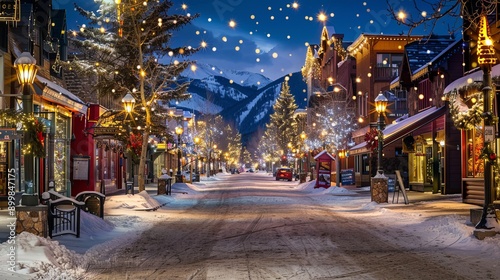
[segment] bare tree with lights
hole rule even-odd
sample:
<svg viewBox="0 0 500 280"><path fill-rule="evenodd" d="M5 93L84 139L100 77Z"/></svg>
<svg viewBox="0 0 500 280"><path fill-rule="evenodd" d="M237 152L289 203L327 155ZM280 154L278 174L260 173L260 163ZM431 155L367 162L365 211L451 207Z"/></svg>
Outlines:
<svg viewBox="0 0 500 280"><path fill-rule="evenodd" d="M185 47L171 47L170 42L173 32L188 24L198 16L170 14L169 10L173 5L172 1L138 1L122 0L113 1L95 0L99 6L98 14L91 11L87 11L75 4L76 10L89 21L87 25L82 25L79 30L71 32L73 36L70 39L79 52L68 67L79 75L94 77L96 81L93 88L102 96L108 96L115 100L119 100L127 93L131 93L137 101L136 105L140 112L134 112L132 118L134 127L142 136L142 145L140 155L139 170L144 170L146 159L149 136L155 133L156 124L164 124L168 115L163 109L172 100L184 100L191 97L186 92L189 83L180 84L176 81L177 76L189 66L191 61L183 59L197 51L197 48ZM144 190L144 171L138 173L139 191Z"/></svg>
<svg viewBox="0 0 500 280"><path fill-rule="evenodd" d="M399 3L395 4L395 2L390 0L386 0L389 12L392 18L396 20L401 25L408 27L408 36L418 27L423 27L430 34L432 34L436 26L443 18L456 19L453 21L448 21L448 31L451 35L457 31L466 30L472 28L476 30L481 14L492 14L497 8L498 0L449 0L425 1L411 0L407 7L399 5ZM411 9L417 12L413 14L408 12Z"/></svg>
<svg viewBox="0 0 500 280"><path fill-rule="evenodd" d="M313 129L308 132L308 146L314 149L322 146L328 150L332 151L336 149L346 149L352 133L356 129L355 122L355 102L347 95L347 91L339 85L334 86L334 91L328 93L324 93L320 96L318 98L317 106L312 107L313 113L311 114L315 116L316 127L322 128L321 130Z"/></svg>

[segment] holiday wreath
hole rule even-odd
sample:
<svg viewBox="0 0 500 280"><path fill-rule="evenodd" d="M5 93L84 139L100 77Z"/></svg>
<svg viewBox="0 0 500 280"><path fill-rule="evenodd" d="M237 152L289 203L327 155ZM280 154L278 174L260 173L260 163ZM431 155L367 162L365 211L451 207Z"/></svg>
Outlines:
<svg viewBox="0 0 500 280"><path fill-rule="evenodd" d="M372 151L372 152L378 148L378 141L379 133L377 129L372 128L366 133L364 139L367 144L367 148Z"/></svg>
<svg viewBox="0 0 500 280"><path fill-rule="evenodd" d="M25 131L23 142L24 142L23 149L23 154L31 154L36 157L42 158L45 157L44 138L44 132L45 128L42 122L36 117L32 114L25 113L10 109L0 110L0 119L4 121L4 125L8 127L17 127L19 123L22 126L22 130Z"/></svg>

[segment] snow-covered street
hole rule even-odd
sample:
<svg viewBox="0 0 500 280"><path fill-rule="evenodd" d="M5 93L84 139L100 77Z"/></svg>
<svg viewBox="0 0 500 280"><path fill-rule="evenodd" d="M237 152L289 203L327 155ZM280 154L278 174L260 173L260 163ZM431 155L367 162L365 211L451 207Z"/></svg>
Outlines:
<svg viewBox="0 0 500 280"><path fill-rule="evenodd" d="M85 215L82 221L82 237L66 236L55 237L52 241L26 234L17 236L18 273L7 273L5 267L6 261L2 261L1 279L337 279L496 279L500 273L500 236L479 241L471 234L474 228L469 221L469 208L477 207L461 203L459 196L427 195L437 200L411 201L410 205L398 204L378 204L371 202L368 188L346 188L314 189L312 183L298 184L298 182L277 181L266 173L245 173L232 175L219 174L214 178L194 184L174 184L173 196L157 196L150 192L151 196L164 206L156 211L137 211L145 207L145 194L108 196L105 220ZM1 246L3 259L8 246L4 242Z"/></svg>

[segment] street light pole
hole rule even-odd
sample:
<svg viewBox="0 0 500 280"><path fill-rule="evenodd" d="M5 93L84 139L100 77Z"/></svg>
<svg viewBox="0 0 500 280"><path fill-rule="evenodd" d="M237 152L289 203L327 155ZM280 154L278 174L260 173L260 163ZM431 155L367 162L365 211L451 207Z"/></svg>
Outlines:
<svg viewBox="0 0 500 280"><path fill-rule="evenodd" d="M382 92L381 91L375 100L375 102L376 110L378 114L378 120L377 124L378 134L378 142L377 155L378 153L377 162L377 173L382 175L384 173L381 162L382 157L383 143L383 130L385 127L385 122L383 114L385 113L386 108L388 101L388 99L384 96Z"/></svg>
<svg viewBox="0 0 500 280"><path fill-rule="evenodd" d="M37 70L36 65L36 60L29 52L24 52L14 61L14 66L17 70L17 74L18 80L23 89L22 99L23 105L23 113L29 115L33 113L33 96L30 89L35 79ZM32 152L24 155L24 169L25 191L29 194L37 193L38 191L33 181L34 179L34 158ZM23 138L24 145L28 145L33 141L30 137L29 133L25 131Z"/></svg>
<svg viewBox="0 0 500 280"><path fill-rule="evenodd" d="M377 171L375 176L371 178L371 200L377 203L388 203L388 178L384 174L381 162L382 157L383 141L383 131L385 124L383 115L385 112L388 100L381 91L375 100L375 108L378 114L378 121L377 125L378 131L378 146L377 151L378 155L377 162Z"/></svg>
<svg viewBox="0 0 500 280"><path fill-rule="evenodd" d="M181 165L181 155L182 157L181 150L181 134L183 133L183 129L182 126L178 126L175 128L175 132L177 135L178 139L177 143L178 147L177 159L178 163L178 167L176 177L176 182L182 182Z"/></svg>
<svg viewBox="0 0 500 280"><path fill-rule="evenodd" d="M199 153L198 149L198 145L200 141L200 139L199 137L195 137L194 139L196 154L195 167L195 171L194 171L197 179L195 180L199 180L198 167Z"/></svg>
<svg viewBox="0 0 500 280"><path fill-rule="evenodd" d="M481 220L475 227L474 235L481 240L485 235L480 234L481 231L488 236L495 235L494 226L488 223L487 216L489 212L495 213L492 203L493 203L492 184L494 180L492 167L496 154L492 149L492 142L494 139L494 124L497 118L493 116L493 104L491 72L492 65L496 64L497 60L493 46L493 42L489 35L489 26L486 16L482 15L480 19L479 32L477 44L477 50L478 62L483 71L483 114L485 134L483 152L484 150L488 157L485 161L484 170L484 201ZM488 230L486 234L484 230Z"/></svg>

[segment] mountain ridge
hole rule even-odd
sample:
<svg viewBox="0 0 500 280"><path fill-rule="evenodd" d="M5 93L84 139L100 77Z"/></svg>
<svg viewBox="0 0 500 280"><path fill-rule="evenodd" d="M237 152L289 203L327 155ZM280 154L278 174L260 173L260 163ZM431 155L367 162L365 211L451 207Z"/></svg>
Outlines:
<svg viewBox="0 0 500 280"><path fill-rule="evenodd" d="M232 122L241 134L244 147L256 142L273 112L273 106L280 93L282 84L287 76L291 92L299 108L306 108L307 87L300 72L295 72L281 77L273 81L262 75L246 71L224 70L207 65L197 68L195 73L186 71L179 78L180 82L190 81L189 92L193 98L175 104L176 107L191 111L197 115L212 114L219 114L228 122ZM240 82L235 82L236 76Z"/></svg>

